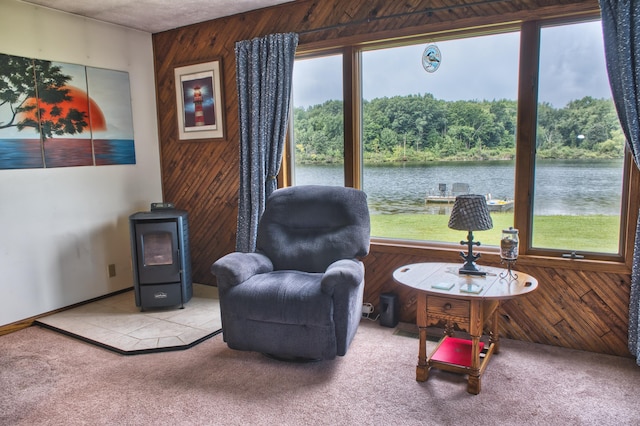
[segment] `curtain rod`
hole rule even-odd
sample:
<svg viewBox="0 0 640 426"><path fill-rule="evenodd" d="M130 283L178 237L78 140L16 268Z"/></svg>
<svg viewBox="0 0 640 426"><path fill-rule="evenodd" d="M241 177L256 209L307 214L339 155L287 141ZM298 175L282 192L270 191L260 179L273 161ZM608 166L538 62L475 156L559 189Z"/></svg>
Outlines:
<svg viewBox="0 0 640 426"><path fill-rule="evenodd" d="M426 8L421 10L401 13L384 16L365 18L360 20L313 29L298 32L299 35L304 35L317 32L327 31L340 28L374 22L377 21L387 19L397 18L422 14L426 14L430 17L436 12L462 8L479 6L487 4L497 3L512 2L512 0L483 0L470 3L464 3L434 8Z"/></svg>

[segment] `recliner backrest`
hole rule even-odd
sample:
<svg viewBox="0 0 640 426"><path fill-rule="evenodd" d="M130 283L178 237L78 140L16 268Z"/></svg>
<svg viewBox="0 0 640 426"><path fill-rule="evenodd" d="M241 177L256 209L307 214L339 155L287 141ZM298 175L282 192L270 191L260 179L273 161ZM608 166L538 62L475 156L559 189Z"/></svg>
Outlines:
<svg viewBox="0 0 640 426"><path fill-rule="evenodd" d="M302 185L275 190L267 200L265 210L259 222L257 240L257 251L265 254L272 260L275 270L299 270L309 272L324 272L328 265L339 259L357 258L368 254L370 238L370 220L366 194L362 191L347 187L312 185Z"/></svg>

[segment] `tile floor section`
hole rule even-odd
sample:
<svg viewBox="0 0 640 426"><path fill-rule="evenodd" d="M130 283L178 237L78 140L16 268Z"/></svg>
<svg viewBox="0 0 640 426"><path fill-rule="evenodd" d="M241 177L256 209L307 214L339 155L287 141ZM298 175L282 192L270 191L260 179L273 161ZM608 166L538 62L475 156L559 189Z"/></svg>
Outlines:
<svg viewBox="0 0 640 426"><path fill-rule="evenodd" d="M193 297L184 307L148 309L143 312L135 304L135 296L132 290L38 319L38 324L90 342L123 354L130 354L185 349L218 333L221 329L219 305L216 287L194 284Z"/></svg>

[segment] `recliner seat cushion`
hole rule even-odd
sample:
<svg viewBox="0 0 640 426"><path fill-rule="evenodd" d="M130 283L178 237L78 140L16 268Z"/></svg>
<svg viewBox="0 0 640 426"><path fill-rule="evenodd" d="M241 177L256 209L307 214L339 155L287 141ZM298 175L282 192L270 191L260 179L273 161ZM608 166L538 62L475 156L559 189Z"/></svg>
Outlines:
<svg viewBox="0 0 640 426"><path fill-rule="evenodd" d="M322 273L308 273L297 271L283 270L253 276L241 285L231 288L225 298L225 311L231 315L236 312L241 314L242 318L249 320L287 324L301 324L325 326L333 324L333 304L330 296L322 293L320 283Z"/></svg>

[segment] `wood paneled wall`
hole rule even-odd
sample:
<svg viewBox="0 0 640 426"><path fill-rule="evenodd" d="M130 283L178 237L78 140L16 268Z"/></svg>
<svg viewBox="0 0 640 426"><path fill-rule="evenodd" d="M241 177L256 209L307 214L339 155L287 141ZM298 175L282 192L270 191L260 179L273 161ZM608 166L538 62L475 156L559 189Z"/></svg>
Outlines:
<svg viewBox="0 0 640 426"><path fill-rule="evenodd" d="M628 312L630 277L625 268L607 268L602 265L589 265L572 262L568 267L557 266L558 261L522 257L518 260L517 269L538 278L539 288L529 295L502 303L500 334L503 337L607 354L628 356L627 341ZM397 293L401 304L400 321L414 322L416 315L416 295L410 290L393 282L390 277L395 269L406 264L428 261L438 261L462 263L457 251L429 251L385 245L377 245L365 260L366 274L365 300L377 304L380 292L392 292ZM500 260L498 254L485 254L480 258L480 264L500 267Z"/></svg>
<svg viewBox="0 0 640 426"><path fill-rule="evenodd" d="M385 0L301 0L257 11L193 25L153 35L164 199L189 212L194 282L216 285L209 269L213 261L235 249L239 156L238 113L234 54L235 42L277 32L298 32L300 36L299 51L310 51L324 47L464 28L468 28L558 16L578 12L590 13L599 8L597 0L522 0L518 1L424 0L389 1ZM555 261L551 259L522 258L517 265L519 269L538 278L541 286L532 295L504 303L501 333L505 337L598 352L627 356L627 324L630 279L628 266ZM182 142L177 139L176 103L173 70L177 66L214 60L222 60L226 133L225 141ZM457 251L419 249L373 243L371 253L365 260L367 279L365 299L377 306L380 292L396 291L401 302L401 320L411 322L415 320L415 295L395 284L391 278L392 270L404 264L428 260L458 261ZM488 255L482 258L489 264L498 264L497 256Z"/></svg>

